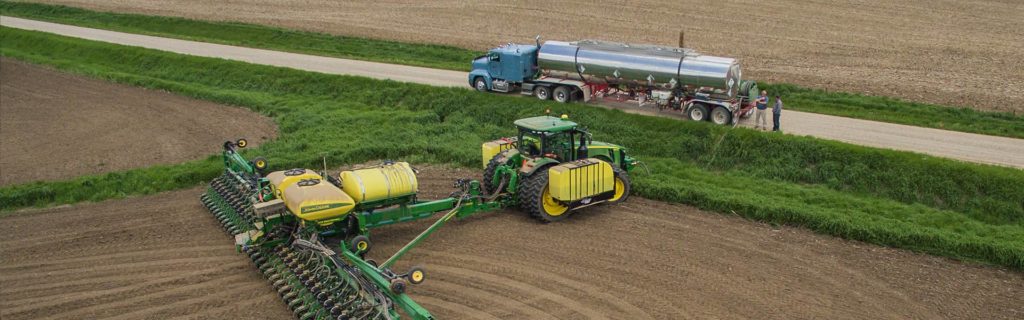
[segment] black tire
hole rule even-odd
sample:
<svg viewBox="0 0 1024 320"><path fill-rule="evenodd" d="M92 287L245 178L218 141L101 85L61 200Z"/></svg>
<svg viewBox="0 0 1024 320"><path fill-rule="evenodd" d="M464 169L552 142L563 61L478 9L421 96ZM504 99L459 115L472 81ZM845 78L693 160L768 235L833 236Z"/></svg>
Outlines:
<svg viewBox="0 0 1024 320"><path fill-rule="evenodd" d="M566 210L558 214L549 213L545 208L543 201L543 194L547 189L549 178L545 168L537 169L546 171L537 171L532 175L523 180L517 193L520 204L520 208L528 213L533 217L545 223L548 223L562 220L569 216L572 211Z"/></svg>
<svg viewBox="0 0 1024 320"><path fill-rule="evenodd" d="M708 117L708 111L707 107L702 104L694 104L689 110L688 114L688 118L695 121L705 121Z"/></svg>
<svg viewBox="0 0 1024 320"><path fill-rule="evenodd" d="M606 203L612 204L616 204L621 203L627 200L631 193L631 181L629 176L627 172L619 167L615 167L613 163L613 169L614 175L616 180L620 180L623 182L624 190L623 194L616 199L611 199Z"/></svg>
<svg viewBox="0 0 1024 320"><path fill-rule="evenodd" d="M733 115L727 108L723 107L717 107L712 110L710 119L714 123L720 125L727 125L731 123Z"/></svg>
<svg viewBox="0 0 1024 320"><path fill-rule="evenodd" d="M262 172L263 171L267 168L268 164L266 159L262 157L256 157L252 162L253 167L258 171Z"/></svg>
<svg viewBox="0 0 1024 320"><path fill-rule="evenodd" d="M369 238L363 235L358 235L351 240L350 243L351 250L358 253L364 253L368 252L372 248L372 244L369 239Z"/></svg>
<svg viewBox="0 0 1024 320"><path fill-rule="evenodd" d="M572 101L572 93L569 87L563 86L559 86L553 90L553 98L556 102L563 103L567 103Z"/></svg>
<svg viewBox="0 0 1024 320"><path fill-rule="evenodd" d="M245 148L248 144L246 139L238 139L235 145L240 148Z"/></svg>
<svg viewBox="0 0 1024 320"><path fill-rule="evenodd" d="M422 283L425 279L425 269L421 266L416 265L412 267L407 274L407 280L412 284L417 285Z"/></svg>
<svg viewBox="0 0 1024 320"><path fill-rule="evenodd" d="M492 183L493 178L496 173L497 167L503 164L500 160L507 153L512 150L506 150L496 155L489 161L487 166L484 171L481 183L485 192L485 194L490 195L497 191L496 190L498 186Z"/></svg>
<svg viewBox="0 0 1024 320"><path fill-rule="evenodd" d="M400 278L396 278L391 280L389 288L393 293L398 294L404 294L406 287L407 289L407 285L405 280Z"/></svg>
<svg viewBox="0 0 1024 320"><path fill-rule="evenodd" d="M474 89L481 92L486 92L488 91L486 82L483 77L476 77L474 80Z"/></svg>
<svg viewBox="0 0 1024 320"><path fill-rule="evenodd" d="M549 87L543 86L536 86L534 89L534 96L541 100L547 100L551 98L551 90Z"/></svg>

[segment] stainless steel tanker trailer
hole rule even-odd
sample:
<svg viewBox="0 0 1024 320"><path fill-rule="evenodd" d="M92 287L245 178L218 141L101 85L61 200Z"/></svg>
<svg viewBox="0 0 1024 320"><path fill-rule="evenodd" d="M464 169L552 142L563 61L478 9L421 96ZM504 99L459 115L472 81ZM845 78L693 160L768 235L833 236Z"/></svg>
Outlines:
<svg viewBox="0 0 1024 320"><path fill-rule="evenodd" d="M541 45L538 38L537 44L508 44L490 50L487 54L474 59L468 78L469 84L479 91L518 92L545 100L552 99L562 103L577 100L589 101L596 96L601 96L613 90L642 96L656 103L659 107L679 110L692 120L705 120L720 124L735 124L738 118L749 114L758 91L756 81L742 81L740 65L736 59L703 55L691 49L585 40L573 42L547 41Z"/></svg>

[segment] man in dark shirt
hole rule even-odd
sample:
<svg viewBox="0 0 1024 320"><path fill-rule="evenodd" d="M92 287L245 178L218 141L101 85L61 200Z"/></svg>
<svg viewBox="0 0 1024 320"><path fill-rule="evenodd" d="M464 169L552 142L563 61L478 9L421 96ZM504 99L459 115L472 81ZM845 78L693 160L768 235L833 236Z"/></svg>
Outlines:
<svg viewBox="0 0 1024 320"><path fill-rule="evenodd" d="M767 130L767 126L766 113L768 98L766 91L762 90L756 101L755 120L755 129L760 129Z"/></svg>
<svg viewBox="0 0 1024 320"><path fill-rule="evenodd" d="M783 106L783 103L779 95L775 95L775 104L772 110L773 114L773 131L780 131L780 118Z"/></svg>

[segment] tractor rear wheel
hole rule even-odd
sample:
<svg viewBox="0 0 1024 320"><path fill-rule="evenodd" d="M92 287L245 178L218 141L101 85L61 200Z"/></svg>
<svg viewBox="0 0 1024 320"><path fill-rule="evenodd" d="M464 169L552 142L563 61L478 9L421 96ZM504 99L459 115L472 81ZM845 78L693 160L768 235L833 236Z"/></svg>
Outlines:
<svg viewBox="0 0 1024 320"><path fill-rule="evenodd" d="M518 192L518 197L520 200L521 209L529 213L534 217L546 223L562 220L569 215L569 207L560 203L551 196L548 185L549 178L546 170L536 172L532 175L526 178Z"/></svg>
<svg viewBox="0 0 1024 320"><path fill-rule="evenodd" d="M613 167L614 177L614 194L608 201L608 203L615 204L623 202L628 198L631 192L631 181L627 172L617 167Z"/></svg>

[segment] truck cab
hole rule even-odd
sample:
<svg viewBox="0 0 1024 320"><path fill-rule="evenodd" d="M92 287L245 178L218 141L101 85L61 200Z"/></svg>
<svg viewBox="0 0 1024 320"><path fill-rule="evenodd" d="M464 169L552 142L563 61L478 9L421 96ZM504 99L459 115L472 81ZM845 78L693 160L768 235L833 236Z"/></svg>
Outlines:
<svg viewBox="0 0 1024 320"><path fill-rule="evenodd" d="M509 44L492 49L486 54L475 58L472 63L472 69L468 76L468 83L479 91L491 91L508 92L518 85L532 78L536 72L537 45Z"/></svg>

